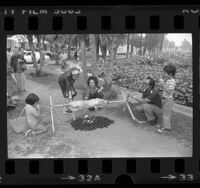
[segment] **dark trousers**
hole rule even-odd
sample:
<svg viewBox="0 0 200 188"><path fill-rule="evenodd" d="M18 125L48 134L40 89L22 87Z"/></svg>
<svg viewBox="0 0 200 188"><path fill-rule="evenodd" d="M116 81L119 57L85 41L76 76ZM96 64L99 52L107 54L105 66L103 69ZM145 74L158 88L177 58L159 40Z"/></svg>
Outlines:
<svg viewBox="0 0 200 188"><path fill-rule="evenodd" d="M66 93L67 90L65 89L67 89L66 84L66 82L63 82L63 81L59 79L58 82L62 92L64 98L67 98Z"/></svg>
<svg viewBox="0 0 200 188"><path fill-rule="evenodd" d="M68 92L70 91L67 91L67 86L65 81L59 79L58 82L62 92L64 98L68 98L69 93ZM72 87L72 89L74 93L72 96L73 99L77 94L77 93Z"/></svg>
<svg viewBox="0 0 200 188"><path fill-rule="evenodd" d="M99 92L101 93L97 93L91 94L89 95L88 100L98 98L103 99L103 93ZM89 108L90 111L94 111L96 109L92 107L93 108Z"/></svg>
<svg viewBox="0 0 200 188"><path fill-rule="evenodd" d="M162 124L162 109L158 107L155 105L147 103L143 103L145 104L141 104L136 107L136 110L140 111L144 111L144 112L146 116L148 121L150 121L156 119L157 119L157 123L160 125Z"/></svg>
<svg viewBox="0 0 200 188"><path fill-rule="evenodd" d="M101 92L98 93L90 94L88 98L89 100L92 99L98 98L103 99L103 93Z"/></svg>

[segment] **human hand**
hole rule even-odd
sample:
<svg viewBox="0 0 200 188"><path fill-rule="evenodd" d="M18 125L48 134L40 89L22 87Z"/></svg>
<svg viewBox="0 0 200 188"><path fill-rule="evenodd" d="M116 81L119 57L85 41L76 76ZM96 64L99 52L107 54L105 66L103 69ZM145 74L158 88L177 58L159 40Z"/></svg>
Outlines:
<svg viewBox="0 0 200 188"><path fill-rule="evenodd" d="M136 99L136 96L134 95L130 96L134 99Z"/></svg>
<svg viewBox="0 0 200 188"><path fill-rule="evenodd" d="M164 86L164 80L163 79L159 79L159 80L158 84L162 86L163 84Z"/></svg>
<svg viewBox="0 0 200 188"><path fill-rule="evenodd" d="M102 87L96 91L98 92L98 93L102 91L103 89L103 87Z"/></svg>
<svg viewBox="0 0 200 188"><path fill-rule="evenodd" d="M36 108L39 110L40 109L40 105L38 104L37 103Z"/></svg>
<svg viewBox="0 0 200 188"><path fill-rule="evenodd" d="M159 82L163 83L165 81L163 79L159 79Z"/></svg>

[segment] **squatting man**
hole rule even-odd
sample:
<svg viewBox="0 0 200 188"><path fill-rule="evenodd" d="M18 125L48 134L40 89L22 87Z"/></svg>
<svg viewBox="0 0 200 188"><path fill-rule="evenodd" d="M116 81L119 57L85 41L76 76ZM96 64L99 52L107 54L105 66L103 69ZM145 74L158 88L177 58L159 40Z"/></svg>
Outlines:
<svg viewBox="0 0 200 188"><path fill-rule="evenodd" d="M137 97L134 95L131 96L131 98L133 98L139 102L140 104L136 106L136 110L140 112L144 112L146 116L147 120L150 125L154 125L156 124L161 125L162 123L162 100L160 95L158 91L154 88L155 86L155 82L153 78L149 77L147 77L143 82L145 88L142 93L142 97Z"/></svg>

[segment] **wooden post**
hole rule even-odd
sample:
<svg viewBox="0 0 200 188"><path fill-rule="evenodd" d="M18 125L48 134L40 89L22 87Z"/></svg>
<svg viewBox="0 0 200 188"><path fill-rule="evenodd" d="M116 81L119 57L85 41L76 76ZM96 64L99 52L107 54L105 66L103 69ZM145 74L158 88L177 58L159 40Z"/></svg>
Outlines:
<svg viewBox="0 0 200 188"><path fill-rule="evenodd" d="M72 116L74 122L76 120L74 112L72 110Z"/></svg>
<svg viewBox="0 0 200 188"><path fill-rule="evenodd" d="M54 122L53 111L53 106L52 97L50 95L50 104L51 108L50 106L51 115L52 127L53 133L55 130Z"/></svg>

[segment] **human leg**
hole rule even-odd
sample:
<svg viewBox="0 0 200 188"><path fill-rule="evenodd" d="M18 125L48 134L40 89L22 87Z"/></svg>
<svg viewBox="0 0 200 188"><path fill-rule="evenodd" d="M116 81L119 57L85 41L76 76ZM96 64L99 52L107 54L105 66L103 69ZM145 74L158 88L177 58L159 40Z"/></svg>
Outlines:
<svg viewBox="0 0 200 188"><path fill-rule="evenodd" d="M172 109L173 103L173 98L168 98L170 99L164 99L163 104L163 123L162 125L163 129L171 129L171 123L170 121Z"/></svg>
<svg viewBox="0 0 200 188"><path fill-rule="evenodd" d="M146 103L142 104L142 107L148 121L149 122L153 122L156 118L154 112L154 105Z"/></svg>
<svg viewBox="0 0 200 188"><path fill-rule="evenodd" d="M66 98L66 92L67 86L66 88L66 83L61 80L58 80L59 85L64 98Z"/></svg>
<svg viewBox="0 0 200 188"><path fill-rule="evenodd" d="M19 93L20 91L20 75L19 74L21 73L15 73L15 77L17 81L17 87Z"/></svg>
<svg viewBox="0 0 200 188"><path fill-rule="evenodd" d="M20 83L21 91L25 91L26 90L25 83L25 76L24 72L21 72L20 75Z"/></svg>
<svg viewBox="0 0 200 188"><path fill-rule="evenodd" d="M162 109L154 105L152 105L152 110L155 117L155 119L154 123L158 125L159 128L162 124L162 122L163 116Z"/></svg>
<svg viewBox="0 0 200 188"><path fill-rule="evenodd" d="M139 112L142 112L143 110L143 104L138 104L140 105L137 105L135 109Z"/></svg>

